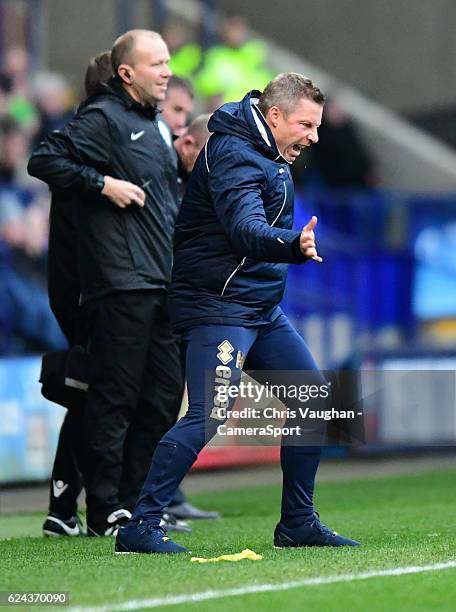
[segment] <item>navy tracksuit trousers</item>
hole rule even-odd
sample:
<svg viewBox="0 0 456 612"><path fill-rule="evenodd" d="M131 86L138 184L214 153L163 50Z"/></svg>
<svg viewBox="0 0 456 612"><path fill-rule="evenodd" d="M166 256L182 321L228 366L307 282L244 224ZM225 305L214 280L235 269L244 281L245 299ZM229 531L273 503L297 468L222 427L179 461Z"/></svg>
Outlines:
<svg viewBox="0 0 456 612"><path fill-rule="evenodd" d="M214 404L214 384L208 386L207 379L214 381L217 367L229 359L228 366L231 370L230 386L240 382L242 364L236 361L238 351L247 356L245 365L254 370L313 370L317 384L325 383L305 342L292 326L285 315L281 314L275 321L259 327L243 327L210 325L195 327L186 333L186 370L189 401L189 410L161 439L154 453L149 473L136 504L131 521L137 522L141 519L159 523L164 509L170 502L178 486L196 459L199 452L215 433L220 422L210 417ZM315 477L321 453L321 446L281 446L281 463L283 478L281 520L286 526L293 527L313 516L313 496ZM233 348L231 360L228 345L219 346L227 340Z"/></svg>

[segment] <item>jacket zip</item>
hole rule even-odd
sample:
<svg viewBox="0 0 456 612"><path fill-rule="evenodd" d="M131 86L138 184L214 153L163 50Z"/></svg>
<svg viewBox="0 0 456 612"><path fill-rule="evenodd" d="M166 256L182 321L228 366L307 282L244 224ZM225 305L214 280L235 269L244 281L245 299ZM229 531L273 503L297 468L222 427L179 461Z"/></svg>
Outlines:
<svg viewBox="0 0 456 612"><path fill-rule="evenodd" d="M229 283L235 275L244 264L246 260L245 256L229 276L226 281L224 285L221 294L222 298L223 297L227 287ZM284 197L281 209L274 220L271 224L272 228L278 220L283 211L286 202L287 194L287 190L285 182L284 185Z"/></svg>

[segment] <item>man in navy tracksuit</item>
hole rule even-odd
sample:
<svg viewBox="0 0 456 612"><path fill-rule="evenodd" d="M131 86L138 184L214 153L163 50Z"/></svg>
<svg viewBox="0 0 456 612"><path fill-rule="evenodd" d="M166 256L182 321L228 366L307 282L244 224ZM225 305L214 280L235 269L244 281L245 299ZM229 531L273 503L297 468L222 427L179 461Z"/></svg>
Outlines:
<svg viewBox="0 0 456 612"><path fill-rule="evenodd" d="M212 135L197 160L180 210L176 227L173 276L171 290L171 314L176 330L183 334L187 348L186 360L189 401L189 411L160 441L154 453L150 470L130 521L117 535L116 552L175 553L188 550L169 539L159 525L162 514L177 487L221 422L214 410L214 387L220 377L228 378L231 386L239 383L245 355L245 366L253 370L313 371L316 381L324 381L307 346L279 307L284 291L288 263L303 263L309 259L322 262L316 250L314 230L317 220L314 216L301 232L292 230L293 214L293 186L289 166L299 155L301 148L318 142L317 129L321 123L324 95L307 78L295 73L285 73L270 82L263 93L252 91L239 103L227 103L214 113L208 125ZM322 449L315 445L281 445L283 480L281 518L274 533L274 544L279 547L316 545L323 546L358 545L356 541L338 535L323 525L313 507L314 481ZM208 375L215 383L207 385Z"/></svg>

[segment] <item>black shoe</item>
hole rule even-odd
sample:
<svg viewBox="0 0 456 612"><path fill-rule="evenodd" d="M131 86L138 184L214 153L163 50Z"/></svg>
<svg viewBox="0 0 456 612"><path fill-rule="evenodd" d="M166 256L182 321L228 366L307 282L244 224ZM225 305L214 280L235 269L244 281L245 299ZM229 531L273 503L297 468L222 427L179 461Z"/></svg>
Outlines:
<svg viewBox="0 0 456 612"><path fill-rule="evenodd" d="M65 519L54 513L50 513L46 518L42 528L44 535L52 537L65 536L69 536L71 537L85 535L81 519L77 515L69 518Z"/></svg>
<svg viewBox="0 0 456 612"><path fill-rule="evenodd" d="M137 524L131 522L126 526L119 529L116 540L115 549L115 554L144 553L148 554L157 553L191 553L188 549L178 544L166 536L166 529L160 526L152 525L150 522L144 521Z"/></svg>
<svg viewBox="0 0 456 612"><path fill-rule="evenodd" d="M160 526L164 528L168 531L172 531L185 533L189 533L193 530L191 528L185 521L179 520L174 515L169 512L164 512L163 516L160 522Z"/></svg>
<svg viewBox="0 0 456 612"><path fill-rule="evenodd" d="M170 506L166 509L178 519L190 520L215 519L219 519L221 515L219 512L213 511L206 511L198 508L194 506L188 502L183 502L183 503L175 505Z"/></svg>
<svg viewBox="0 0 456 612"><path fill-rule="evenodd" d="M313 546L331 546L335 547L342 546L361 546L359 542L340 535L330 529L320 522L318 513L315 513L313 518L309 521L295 528L288 528L281 523L276 526L274 534L274 547L279 548Z"/></svg>
<svg viewBox="0 0 456 612"><path fill-rule="evenodd" d="M131 513L127 510L122 508L112 512L102 524L92 525L87 525L87 535L90 537L99 537L116 535L119 528L127 523L131 517Z"/></svg>

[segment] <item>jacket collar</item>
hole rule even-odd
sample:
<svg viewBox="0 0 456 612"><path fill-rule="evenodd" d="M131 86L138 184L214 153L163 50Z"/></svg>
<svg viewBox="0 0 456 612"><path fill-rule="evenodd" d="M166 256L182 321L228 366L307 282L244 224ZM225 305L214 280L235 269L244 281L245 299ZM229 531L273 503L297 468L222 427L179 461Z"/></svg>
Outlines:
<svg viewBox="0 0 456 612"><path fill-rule="evenodd" d="M152 105L148 104L144 106L142 105L131 97L122 85L121 80L117 77L112 77L107 84L110 89L120 98L128 109L130 109L151 119L155 119L159 112L157 105Z"/></svg>
<svg viewBox="0 0 456 612"><path fill-rule="evenodd" d="M259 108L258 105L259 98L251 97L250 100L252 114L257 127L260 134L268 146L275 149L278 154L274 161L284 161L291 165L291 162L285 159L281 153L278 147L271 130L263 114ZM272 146L271 142L274 142L274 147Z"/></svg>

